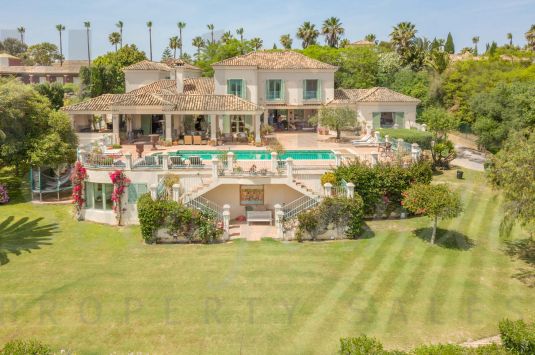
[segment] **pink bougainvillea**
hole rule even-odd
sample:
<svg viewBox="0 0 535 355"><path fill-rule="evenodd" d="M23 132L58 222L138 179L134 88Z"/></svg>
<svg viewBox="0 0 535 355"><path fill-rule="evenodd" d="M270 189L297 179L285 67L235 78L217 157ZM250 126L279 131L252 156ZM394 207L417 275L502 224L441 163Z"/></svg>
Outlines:
<svg viewBox="0 0 535 355"><path fill-rule="evenodd" d="M114 186L114 189L112 195L113 209L116 214L116 218L120 226L122 222L122 211L123 213L122 204L122 197L126 189L130 183L130 179L126 176L122 170L116 170L110 174L110 178Z"/></svg>
<svg viewBox="0 0 535 355"><path fill-rule="evenodd" d="M87 171L81 162L77 161L73 170L70 178L72 183L72 197L76 215L80 219L80 214L83 206L85 202L83 188L83 183L87 178Z"/></svg>

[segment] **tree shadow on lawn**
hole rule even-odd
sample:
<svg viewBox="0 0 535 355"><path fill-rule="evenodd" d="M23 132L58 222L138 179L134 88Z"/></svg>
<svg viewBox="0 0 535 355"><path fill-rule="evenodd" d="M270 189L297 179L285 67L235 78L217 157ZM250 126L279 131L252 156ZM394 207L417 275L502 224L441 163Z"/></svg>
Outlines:
<svg viewBox="0 0 535 355"><path fill-rule="evenodd" d="M464 234L457 231L452 230L448 230L437 228L435 243L437 245L448 249L459 250L468 250L474 247L475 245L474 241ZM414 233L415 236L427 242L430 242L432 233L432 227L428 227L426 228L420 228L415 230Z"/></svg>
<svg viewBox="0 0 535 355"><path fill-rule="evenodd" d="M517 273L513 274L513 278L517 279L530 287L535 287L535 240L528 238L524 239L516 240L513 241L509 240L504 242L505 246L505 253L511 257L522 261L526 263L528 267L526 268L519 268Z"/></svg>
<svg viewBox="0 0 535 355"><path fill-rule="evenodd" d="M31 220L27 217L22 218L15 222L15 216L11 216L0 222L0 266L6 264L10 261L9 254L20 255L25 251L30 253L34 250L40 249L44 245L52 245L51 236L59 231L57 224L38 225L44 218L38 218Z"/></svg>

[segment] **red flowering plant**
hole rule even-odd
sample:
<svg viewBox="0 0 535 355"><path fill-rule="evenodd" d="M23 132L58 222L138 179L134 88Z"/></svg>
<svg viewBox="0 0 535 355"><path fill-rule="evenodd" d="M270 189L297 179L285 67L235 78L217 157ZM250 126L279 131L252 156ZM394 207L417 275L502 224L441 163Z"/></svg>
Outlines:
<svg viewBox="0 0 535 355"><path fill-rule="evenodd" d="M85 202L84 196L83 185L88 176L86 169L81 162L77 161L71 174L70 179L72 183L72 196L74 207L75 214L79 220L81 217L81 211L83 206Z"/></svg>
<svg viewBox="0 0 535 355"><path fill-rule="evenodd" d="M122 197L126 189L129 185L131 181L124 173L121 169L110 173L110 178L113 184L114 188L112 195L113 209L116 214L116 218L118 222L118 226L122 224L122 216L123 212L122 203Z"/></svg>

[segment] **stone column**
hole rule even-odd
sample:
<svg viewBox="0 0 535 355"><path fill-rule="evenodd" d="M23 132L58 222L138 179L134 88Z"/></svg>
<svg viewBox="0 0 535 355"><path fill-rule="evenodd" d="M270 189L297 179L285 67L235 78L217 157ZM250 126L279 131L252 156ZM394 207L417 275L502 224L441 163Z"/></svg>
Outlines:
<svg viewBox="0 0 535 355"><path fill-rule="evenodd" d="M404 140L401 138L400 137L397 141L397 145L398 153L403 153L405 149L404 144Z"/></svg>
<svg viewBox="0 0 535 355"><path fill-rule="evenodd" d="M335 159L335 166L337 166L337 167L341 165L342 161L342 154L338 151L334 151Z"/></svg>
<svg viewBox="0 0 535 355"><path fill-rule="evenodd" d="M167 152L163 152L161 156L162 156L162 166L163 170L169 170L169 154Z"/></svg>
<svg viewBox="0 0 535 355"><path fill-rule="evenodd" d="M260 143L261 141L261 134L260 115L256 114L254 118L255 132L255 141L256 143Z"/></svg>
<svg viewBox="0 0 535 355"><path fill-rule="evenodd" d="M131 153L126 153L125 155L124 153L125 161L125 170L131 170L132 168L132 157Z"/></svg>
<svg viewBox="0 0 535 355"><path fill-rule="evenodd" d="M119 129L120 131L120 115L118 114L112 114L112 125L113 139L113 143L116 144L120 144Z"/></svg>
<svg viewBox="0 0 535 355"><path fill-rule="evenodd" d="M284 212L281 210L280 210L276 212L275 216L277 233L279 239L284 240L284 222L283 224L284 216Z"/></svg>
<svg viewBox="0 0 535 355"><path fill-rule="evenodd" d="M228 236L229 235L230 227L230 206L229 204L225 204L224 206L223 204L223 224L225 232L227 235Z"/></svg>
<svg viewBox="0 0 535 355"><path fill-rule="evenodd" d="M288 179L290 182L293 181L293 159L291 158L287 158L286 161L287 167L287 171Z"/></svg>
<svg viewBox="0 0 535 355"><path fill-rule="evenodd" d="M332 184L330 183L326 183L323 185L324 189L324 194L327 198L328 197L332 196Z"/></svg>
<svg viewBox="0 0 535 355"><path fill-rule="evenodd" d="M233 171L234 159L234 153L232 152L228 152L227 155L227 159L228 169L231 173Z"/></svg>
<svg viewBox="0 0 535 355"><path fill-rule="evenodd" d="M271 168L274 173L277 173L278 163L278 153L276 152L271 152Z"/></svg>
<svg viewBox="0 0 535 355"><path fill-rule="evenodd" d="M375 141L378 142L379 142L381 137L380 138L380 133L379 131L375 131L374 133Z"/></svg>
<svg viewBox="0 0 535 355"><path fill-rule="evenodd" d="M215 156L212 160L212 179L215 181L219 180L218 179L218 175L219 159L216 157Z"/></svg>
<svg viewBox="0 0 535 355"><path fill-rule="evenodd" d="M172 193L173 201L178 202L179 202L180 198L180 184L173 184L172 187Z"/></svg>
<svg viewBox="0 0 535 355"><path fill-rule="evenodd" d="M417 143L413 143L411 146L411 154L412 160L413 162L417 162L420 158L420 149L418 144Z"/></svg>
<svg viewBox="0 0 535 355"><path fill-rule="evenodd" d="M170 114L165 114L165 140L168 141L172 141L172 115Z"/></svg>
<svg viewBox="0 0 535 355"><path fill-rule="evenodd" d="M354 198L354 194L355 186L352 182L348 182L350 183L347 183L347 198Z"/></svg>
<svg viewBox="0 0 535 355"><path fill-rule="evenodd" d="M214 145L217 145L217 124L216 115L210 115L210 138Z"/></svg>

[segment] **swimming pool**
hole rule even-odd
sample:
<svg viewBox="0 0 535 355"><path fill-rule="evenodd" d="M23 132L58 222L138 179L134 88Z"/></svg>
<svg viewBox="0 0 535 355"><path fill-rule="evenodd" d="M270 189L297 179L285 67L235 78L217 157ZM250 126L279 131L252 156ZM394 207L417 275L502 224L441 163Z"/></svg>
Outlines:
<svg viewBox="0 0 535 355"><path fill-rule="evenodd" d="M295 160L334 160L335 158L334 153L329 150L287 150L278 158L282 159L291 158ZM180 156L186 159L192 156L198 156L205 160L210 160L219 157L223 154L227 153L229 151L211 150L181 150L169 153L170 156ZM235 160L271 160L271 152L264 150L229 150L233 152Z"/></svg>

